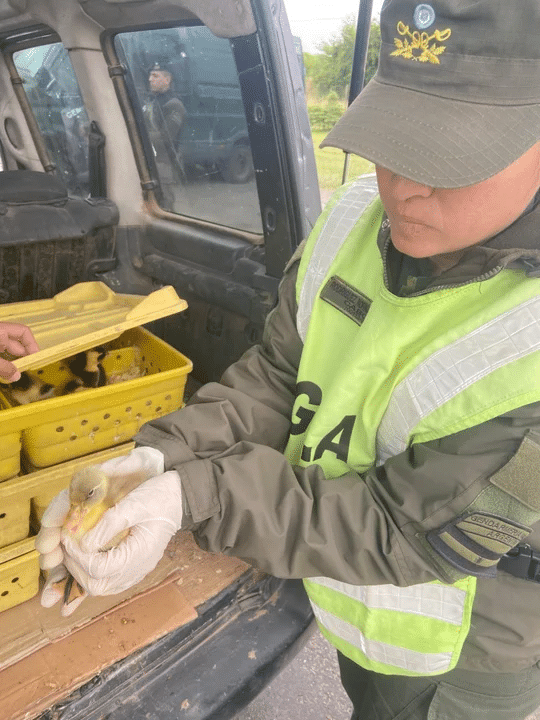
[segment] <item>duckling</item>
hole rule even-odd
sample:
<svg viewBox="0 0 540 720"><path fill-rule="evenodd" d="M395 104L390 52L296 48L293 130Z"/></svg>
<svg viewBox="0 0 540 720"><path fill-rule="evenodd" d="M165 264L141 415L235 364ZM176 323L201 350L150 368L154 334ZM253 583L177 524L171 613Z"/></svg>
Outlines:
<svg viewBox="0 0 540 720"><path fill-rule="evenodd" d="M46 383L39 378L25 371L23 371L19 380L13 382L8 385L8 391L12 399L21 405L52 397L55 393L55 386L49 383Z"/></svg>
<svg viewBox="0 0 540 720"><path fill-rule="evenodd" d="M111 508L129 492L147 479L146 474L142 473L137 473L109 478L105 473L95 466L90 466L80 470L73 475L69 488L70 510L64 522L63 529L75 539L80 540L86 532L95 526L105 511ZM127 531L115 537L107 547L100 548L104 551L115 546L129 533Z"/></svg>
<svg viewBox="0 0 540 720"><path fill-rule="evenodd" d="M81 391L86 389L83 382L80 378L75 378L68 381L61 389L60 395L65 395Z"/></svg>
<svg viewBox="0 0 540 720"><path fill-rule="evenodd" d="M89 350L81 352L67 359L66 363L71 371L82 384L76 385L77 380L67 384L64 389L65 392L72 392L82 387L93 388L101 387L107 384L107 379L105 371L101 362L107 356L107 349L103 346L98 346Z"/></svg>
<svg viewBox="0 0 540 720"><path fill-rule="evenodd" d="M132 490L150 478L145 470L119 476L109 477L96 466L89 466L74 473L69 486L70 509L63 525L62 531L78 541L91 529L95 526L105 512L116 504ZM63 595L62 616L70 615L87 596L84 590L69 573L55 584L58 593ZM106 551L118 545L130 533L129 528L119 533L99 551ZM40 544L47 541L47 527L40 531Z"/></svg>

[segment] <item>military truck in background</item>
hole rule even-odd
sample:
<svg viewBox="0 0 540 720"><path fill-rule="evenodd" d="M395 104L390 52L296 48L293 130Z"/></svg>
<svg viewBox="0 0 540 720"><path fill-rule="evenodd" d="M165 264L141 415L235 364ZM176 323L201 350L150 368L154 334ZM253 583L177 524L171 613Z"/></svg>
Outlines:
<svg viewBox="0 0 540 720"><path fill-rule="evenodd" d="M148 98L148 73L155 64L167 69L172 74L172 89L185 106L186 116L180 140L182 158L188 173L218 174L224 181L232 183L245 183L253 177L254 171L247 124L235 62L227 39L216 38L207 27L185 26L127 33L123 34L120 44L121 62L130 68L135 90L143 105Z"/></svg>
<svg viewBox="0 0 540 720"><path fill-rule="evenodd" d="M278 284L287 260L312 227L320 211L320 197L299 61L282 2L259 0L0 0L0 153L0 304L47 299L81 282L100 281L115 292L145 296L167 284L189 303L187 311L152 323L147 328L193 361L187 392L210 380L217 380L227 366L261 338L265 317L276 301ZM301 582L271 578L232 558L202 553L188 534L179 534L167 552L166 571L123 596L86 601L72 618L60 618L58 610L40 608L38 595L0 613L0 707L9 720L89 720L179 717L191 720L228 719L247 704L303 646L314 624ZM176 156L163 160L152 138L145 109L149 101L148 70L156 62L167 64L174 79L174 91L186 108L186 120L176 152L184 164L185 174L174 166ZM9 598L20 582L19 576L2 577L0 563L0 598ZM0 530L9 519L0 482Z"/></svg>

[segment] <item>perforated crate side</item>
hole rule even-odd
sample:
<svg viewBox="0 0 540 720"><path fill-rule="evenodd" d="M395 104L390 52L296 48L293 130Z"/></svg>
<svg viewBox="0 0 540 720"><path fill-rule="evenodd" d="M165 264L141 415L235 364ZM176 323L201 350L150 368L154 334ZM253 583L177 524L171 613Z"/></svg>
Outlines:
<svg viewBox="0 0 540 720"><path fill-rule="evenodd" d="M6 562L0 564L0 612L20 604L35 596L39 589L39 555L37 551L32 550Z"/></svg>
<svg viewBox="0 0 540 720"><path fill-rule="evenodd" d="M45 467L130 441L144 423L154 418L168 414L182 406L183 387L179 387L176 379L170 379L151 385L131 388L127 391L118 384L116 393L110 393L106 403L98 410L87 412L82 401L83 393L78 394L81 399L77 415L59 421L55 420L23 431L23 447L25 455L35 467Z"/></svg>
<svg viewBox="0 0 540 720"><path fill-rule="evenodd" d="M30 529L30 499L26 497L21 497L13 496L5 498L0 497L0 548L7 546L28 537Z"/></svg>

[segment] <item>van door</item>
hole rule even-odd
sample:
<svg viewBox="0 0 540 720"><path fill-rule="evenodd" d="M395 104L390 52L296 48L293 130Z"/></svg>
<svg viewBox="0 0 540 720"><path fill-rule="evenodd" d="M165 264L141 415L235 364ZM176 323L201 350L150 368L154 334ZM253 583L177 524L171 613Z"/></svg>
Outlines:
<svg viewBox="0 0 540 720"><path fill-rule="evenodd" d="M310 229L321 209L300 67L284 14L275 18L261 2L255 33L230 38L217 36L214 31L197 21L107 31L101 40L137 155L148 215L143 233L129 237L126 252L136 272L156 283L171 284L190 306L183 316L160 321L151 329L176 347L183 348L194 362L194 375L201 383L215 378L249 346L260 340L266 315L276 302L278 283L288 258ZM110 283L117 280L118 272L105 276ZM279 93L287 102L278 103Z"/></svg>

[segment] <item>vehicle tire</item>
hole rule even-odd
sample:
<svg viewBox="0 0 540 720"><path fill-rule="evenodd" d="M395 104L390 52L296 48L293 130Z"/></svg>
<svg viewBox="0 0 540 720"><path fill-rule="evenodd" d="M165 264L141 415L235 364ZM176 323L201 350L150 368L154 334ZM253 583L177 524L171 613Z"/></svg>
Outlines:
<svg viewBox="0 0 540 720"><path fill-rule="evenodd" d="M250 146L242 141L234 145L229 156L224 162L221 171L223 177L226 182L237 184L246 183L254 176L254 169Z"/></svg>

